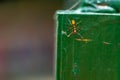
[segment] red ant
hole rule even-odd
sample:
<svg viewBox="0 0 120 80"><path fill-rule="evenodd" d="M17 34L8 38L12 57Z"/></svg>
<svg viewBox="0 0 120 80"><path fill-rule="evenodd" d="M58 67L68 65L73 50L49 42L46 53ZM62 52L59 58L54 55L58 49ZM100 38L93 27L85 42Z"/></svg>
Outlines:
<svg viewBox="0 0 120 80"><path fill-rule="evenodd" d="M73 30L72 31L71 33L66 36L69 37L73 34L77 34L78 35L82 38L84 37L79 33L76 31L80 31L77 27L77 25L81 22L77 23L76 22L74 19L70 21L68 18L68 20L69 22L72 27L68 28Z"/></svg>
<svg viewBox="0 0 120 80"><path fill-rule="evenodd" d="M80 31L80 30L77 25L81 22L76 23L76 21L74 19L70 21L68 18L68 20L69 22L72 27L68 28L73 30L72 31L71 33L66 36L69 37L73 34L76 34L80 36L81 38L75 40L79 41L88 42L93 40L89 39L86 39L79 33L76 31Z"/></svg>

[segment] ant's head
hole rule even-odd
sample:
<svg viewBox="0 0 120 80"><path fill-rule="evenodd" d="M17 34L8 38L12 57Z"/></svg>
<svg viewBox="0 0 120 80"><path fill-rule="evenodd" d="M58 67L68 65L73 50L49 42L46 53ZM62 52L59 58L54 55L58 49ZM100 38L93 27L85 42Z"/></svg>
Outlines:
<svg viewBox="0 0 120 80"><path fill-rule="evenodd" d="M71 23L73 25L77 24L76 23L75 20L72 20Z"/></svg>

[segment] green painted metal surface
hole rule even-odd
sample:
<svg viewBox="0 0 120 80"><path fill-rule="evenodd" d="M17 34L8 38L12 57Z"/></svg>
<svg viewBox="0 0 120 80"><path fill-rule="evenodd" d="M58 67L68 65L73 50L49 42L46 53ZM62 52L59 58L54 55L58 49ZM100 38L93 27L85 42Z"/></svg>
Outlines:
<svg viewBox="0 0 120 80"><path fill-rule="evenodd" d="M56 67L56 80L120 80L120 34L120 14L102 13L75 13L72 11L58 11L56 15L57 25L57 45L57 56Z"/></svg>
<svg viewBox="0 0 120 80"><path fill-rule="evenodd" d="M102 13L100 12L105 13L120 13L120 0L78 0L77 5L72 9L77 10L77 9L80 10L82 12L93 12Z"/></svg>

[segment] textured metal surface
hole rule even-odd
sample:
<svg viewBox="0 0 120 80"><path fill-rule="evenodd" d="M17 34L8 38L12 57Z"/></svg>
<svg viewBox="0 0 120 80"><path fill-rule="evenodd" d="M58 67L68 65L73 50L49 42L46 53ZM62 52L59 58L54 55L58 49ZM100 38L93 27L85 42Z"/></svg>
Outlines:
<svg viewBox="0 0 120 80"><path fill-rule="evenodd" d="M57 15L57 40L57 55L56 80L118 80L120 79L119 75L120 75L120 50L120 15L116 14L111 14L95 13L91 14L87 13L74 14L65 12L67 14L65 14L62 12L58 12Z"/></svg>

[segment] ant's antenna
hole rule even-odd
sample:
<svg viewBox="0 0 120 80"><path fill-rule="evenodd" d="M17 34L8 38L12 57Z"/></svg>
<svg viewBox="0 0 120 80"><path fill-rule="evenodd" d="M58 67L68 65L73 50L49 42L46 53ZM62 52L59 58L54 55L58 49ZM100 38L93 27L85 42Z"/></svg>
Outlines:
<svg viewBox="0 0 120 80"><path fill-rule="evenodd" d="M69 10L71 10L81 3L81 0L78 0L73 6L68 9Z"/></svg>

